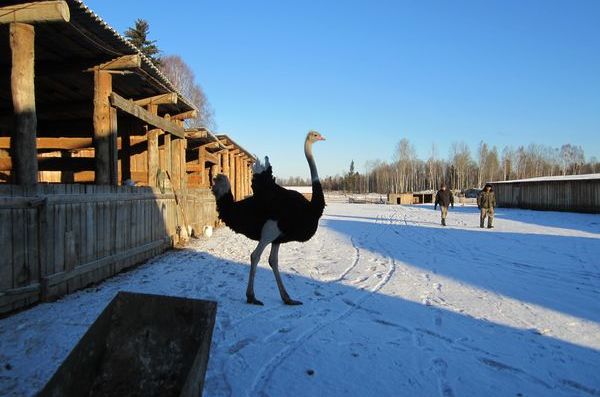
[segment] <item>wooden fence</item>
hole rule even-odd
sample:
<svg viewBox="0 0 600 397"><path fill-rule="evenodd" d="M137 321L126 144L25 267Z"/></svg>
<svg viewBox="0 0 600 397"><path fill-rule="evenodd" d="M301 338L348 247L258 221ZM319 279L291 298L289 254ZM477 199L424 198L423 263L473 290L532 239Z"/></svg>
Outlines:
<svg viewBox="0 0 600 397"><path fill-rule="evenodd" d="M600 179L582 179L580 180L548 181L522 182L509 182L493 183L498 206L506 207L543 210L600 213Z"/></svg>
<svg viewBox="0 0 600 397"><path fill-rule="evenodd" d="M214 199L209 189L189 189L176 192L181 205L177 205L173 191L147 187L52 184L29 188L13 185L0 185L0 314L41 301L50 300L109 277L128 267L141 262L163 251L179 241L180 235L185 233L184 216L189 224L199 232L206 225L215 225L217 219Z"/></svg>

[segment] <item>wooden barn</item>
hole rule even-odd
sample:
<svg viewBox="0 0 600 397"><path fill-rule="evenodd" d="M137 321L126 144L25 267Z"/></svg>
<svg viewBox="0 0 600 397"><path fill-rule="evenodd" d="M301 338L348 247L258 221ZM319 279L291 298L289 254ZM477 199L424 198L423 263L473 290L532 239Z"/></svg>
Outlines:
<svg viewBox="0 0 600 397"><path fill-rule="evenodd" d="M196 109L146 57L79 0L29 2L9 0L0 3L0 251L0 314L43 300L48 300L109 277L127 267L145 260L189 238L193 228L199 234L203 227L217 225L214 199L210 191L211 177L217 172L226 172L234 182L237 199L250 194L251 164L255 159L227 136L215 137L207 131L185 131L183 121L196 116Z"/></svg>
<svg viewBox="0 0 600 397"><path fill-rule="evenodd" d="M519 208L541 210L564 211L595 213L600 213L600 174L588 174L582 175L544 177L507 181L491 182L495 191L497 203L499 207Z"/></svg>
<svg viewBox="0 0 600 397"><path fill-rule="evenodd" d="M424 191L420 192L396 193L388 193L388 204L394 204L406 205L419 204L432 203L436 192L430 191Z"/></svg>

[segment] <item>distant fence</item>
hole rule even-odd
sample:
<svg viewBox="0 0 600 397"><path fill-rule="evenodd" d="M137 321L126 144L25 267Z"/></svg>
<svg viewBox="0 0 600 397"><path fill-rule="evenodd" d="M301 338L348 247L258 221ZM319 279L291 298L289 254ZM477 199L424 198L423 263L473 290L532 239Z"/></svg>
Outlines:
<svg viewBox="0 0 600 397"><path fill-rule="evenodd" d="M217 219L214 199L209 189L190 189L177 191L181 205L177 205L173 191L169 189L163 192L158 188L140 187L53 184L37 186L34 191L15 185L0 185L0 314L43 300L50 300L109 277L128 267L146 260L170 247L185 231L183 213L189 225L200 232L205 225L214 225Z"/></svg>

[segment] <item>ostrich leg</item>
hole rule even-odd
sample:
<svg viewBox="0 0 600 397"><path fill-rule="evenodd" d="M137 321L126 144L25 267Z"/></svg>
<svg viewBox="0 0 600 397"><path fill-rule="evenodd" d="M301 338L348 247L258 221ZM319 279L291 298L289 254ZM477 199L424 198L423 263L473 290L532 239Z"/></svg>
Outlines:
<svg viewBox="0 0 600 397"><path fill-rule="evenodd" d="M273 271L281 297L285 304L290 305L301 305L302 302L291 299L285 288L279 271L278 264L278 256L280 244L273 243L271 249L269 260L269 264Z"/></svg>
<svg viewBox="0 0 600 397"><path fill-rule="evenodd" d="M254 280L258 264L261 256L265 248L281 235L281 232L278 227L276 221L268 220L264 225L261 232L261 238L256 248L251 254L251 266L248 283L246 294L247 298L247 303L259 305L263 305L263 303L255 298L254 291Z"/></svg>

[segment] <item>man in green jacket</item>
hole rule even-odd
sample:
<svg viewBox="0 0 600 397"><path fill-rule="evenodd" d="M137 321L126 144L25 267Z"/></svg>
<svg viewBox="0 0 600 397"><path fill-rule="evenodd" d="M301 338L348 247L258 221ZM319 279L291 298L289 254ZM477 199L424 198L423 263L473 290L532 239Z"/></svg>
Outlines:
<svg viewBox="0 0 600 397"><path fill-rule="evenodd" d="M477 200L478 207L480 210L480 228L484 228L485 218L488 217L488 228L493 228L494 207L496 206L496 201L494 192L492 188L492 184L487 183L484 188L479 194Z"/></svg>

